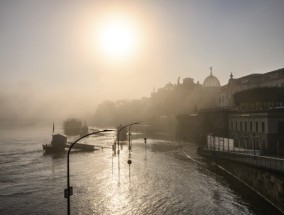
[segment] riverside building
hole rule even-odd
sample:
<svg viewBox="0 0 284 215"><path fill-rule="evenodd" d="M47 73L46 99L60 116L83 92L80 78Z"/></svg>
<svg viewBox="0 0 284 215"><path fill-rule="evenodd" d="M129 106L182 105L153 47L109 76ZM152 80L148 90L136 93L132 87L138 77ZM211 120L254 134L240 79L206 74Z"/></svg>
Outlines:
<svg viewBox="0 0 284 215"><path fill-rule="evenodd" d="M202 87L201 105L199 110L191 113L177 115L177 137L179 138L197 142L203 145L206 145L207 135L212 135L234 139L234 145L245 151L259 150L262 155L269 155L284 156L284 68L263 74L253 74L236 79L231 74L227 85L221 86L217 77L213 76L212 69L210 74L204 81Z"/></svg>

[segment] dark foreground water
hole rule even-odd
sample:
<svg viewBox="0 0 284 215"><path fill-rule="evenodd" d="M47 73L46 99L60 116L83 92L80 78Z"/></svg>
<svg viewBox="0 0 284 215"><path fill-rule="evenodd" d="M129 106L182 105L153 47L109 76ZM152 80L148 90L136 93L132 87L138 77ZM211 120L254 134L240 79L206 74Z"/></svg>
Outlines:
<svg viewBox="0 0 284 215"><path fill-rule="evenodd" d="M71 198L71 214L142 214L167 214L171 215L178 214L225 214L280 214L277 210L250 190L220 171L195 154L195 147L188 145L187 150L190 156L200 163L195 162L187 157L182 150L178 150L175 143L156 139L148 139L146 152L143 139L133 140L133 149L131 153L132 163L130 167L127 163L128 157L128 151L126 145L120 155L120 172L118 168L118 156L113 157L110 148L89 153L75 152L71 154L71 186L73 186L74 194ZM44 128L21 128L21 129L0 130L0 214L66 214L66 207L67 203L62 191L66 188L66 155L42 155L42 144L49 143L51 138L50 129ZM111 133L106 136L90 137L87 142L108 147L113 143L115 134Z"/></svg>

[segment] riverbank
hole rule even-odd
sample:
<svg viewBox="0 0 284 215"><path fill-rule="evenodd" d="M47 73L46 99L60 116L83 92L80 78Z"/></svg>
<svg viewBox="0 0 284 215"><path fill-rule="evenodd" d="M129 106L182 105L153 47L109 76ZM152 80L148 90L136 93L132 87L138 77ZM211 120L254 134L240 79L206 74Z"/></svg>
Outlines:
<svg viewBox="0 0 284 215"><path fill-rule="evenodd" d="M263 162L257 162L258 156L252 156L254 160L252 161L241 154L237 153L216 151L201 149L197 153L207 158L211 161L213 161L218 168L227 173L241 182L247 186L247 187L255 192L276 208L282 213L284 214L284 179L283 174L281 171L271 168L271 163L267 164L270 166L262 166ZM250 154L246 156L250 158ZM266 165L266 161L264 164Z"/></svg>

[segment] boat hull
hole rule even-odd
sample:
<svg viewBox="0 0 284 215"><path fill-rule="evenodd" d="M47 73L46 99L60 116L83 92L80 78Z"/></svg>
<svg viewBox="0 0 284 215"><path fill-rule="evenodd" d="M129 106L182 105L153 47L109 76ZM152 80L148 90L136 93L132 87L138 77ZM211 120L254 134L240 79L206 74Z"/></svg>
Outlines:
<svg viewBox="0 0 284 215"><path fill-rule="evenodd" d="M50 144L44 144L46 145L41 145L43 146L43 150L45 154L49 154L60 153L64 153L65 151L65 147L60 147L54 146Z"/></svg>

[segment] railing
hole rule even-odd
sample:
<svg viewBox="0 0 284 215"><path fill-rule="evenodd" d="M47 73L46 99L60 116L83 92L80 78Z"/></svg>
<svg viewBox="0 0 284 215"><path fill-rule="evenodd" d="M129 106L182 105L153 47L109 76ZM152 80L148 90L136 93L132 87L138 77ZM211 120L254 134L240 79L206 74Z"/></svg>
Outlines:
<svg viewBox="0 0 284 215"><path fill-rule="evenodd" d="M202 149L198 151L200 152L198 153L213 157L223 159L235 161L247 164L266 169L279 172L284 173L284 159L273 157L260 156L247 154L234 152L217 151L213 150Z"/></svg>

